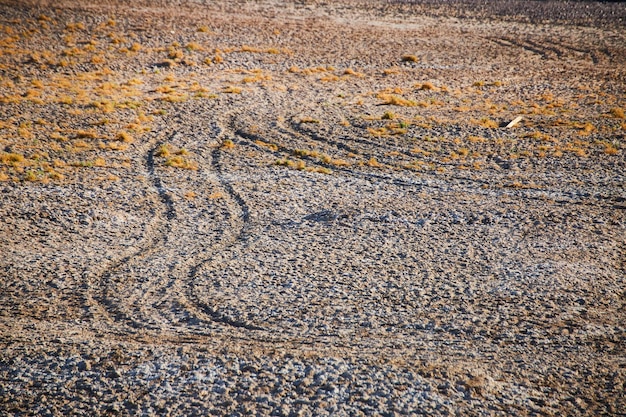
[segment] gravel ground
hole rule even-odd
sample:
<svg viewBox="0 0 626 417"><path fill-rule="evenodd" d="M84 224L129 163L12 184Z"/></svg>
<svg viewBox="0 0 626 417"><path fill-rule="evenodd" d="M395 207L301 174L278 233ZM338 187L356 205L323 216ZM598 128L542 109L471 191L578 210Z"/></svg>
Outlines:
<svg viewBox="0 0 626 417"><path fill-rule="evenodd" d="M0 11L0 257L0 415L623 415L626 408L626 207L625 178L626 40L624 3L560 2L463 2L422 1L190 2L142 1L127 5L93 0L89 2L2 2Z"/></svg>

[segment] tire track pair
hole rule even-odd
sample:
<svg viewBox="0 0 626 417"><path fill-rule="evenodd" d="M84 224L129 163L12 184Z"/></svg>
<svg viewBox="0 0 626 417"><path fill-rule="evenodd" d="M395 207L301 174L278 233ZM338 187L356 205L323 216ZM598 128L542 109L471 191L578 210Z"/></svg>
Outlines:
<svg viewBox="0 0 626 417"><path fill-rule="evenodd" d="M204 160L210 159L210 163L201 165L196 176L205 175L205 165L217 173L218 181L211 186L222 188L227 196L226 213L223 217L235 231L220 231L218 240L180 246L180 239L176 240L177 234L184 231L185 225L168 188L167 179L160 174L154 159L156 151L161 144L153 141L145 159L146 170L163 208L152 229L156 230L139 249L115 262L101 275L100 282L102 289L98 301L113 322L118 324L131 333L148 330L201 333L209 322L252 330L259 328L230 320L194 300L187 291L199 268L218 251L237 240L249 217L249 210L245 202L219 173L219 148L213 149L209 155L201 155ZM173 141L179 132L170 135L168 141ZM215 136L223 136L221 131ZM199 256L205 258L198 261Z"/></svg>
<svg viewBox="0 0 626 417"><path fill-rule="evenodd" d="M614 56L608 48L586 48L568 45L561 42L547 40L539 41L532 40L528 38L522 40L509 37L489 37L487 39L503 47L510 48L520 48L540 56L544 59L561 59L566 56L579 55L588 56L592 61L596 65L607 59L611 60Z"/></svg>

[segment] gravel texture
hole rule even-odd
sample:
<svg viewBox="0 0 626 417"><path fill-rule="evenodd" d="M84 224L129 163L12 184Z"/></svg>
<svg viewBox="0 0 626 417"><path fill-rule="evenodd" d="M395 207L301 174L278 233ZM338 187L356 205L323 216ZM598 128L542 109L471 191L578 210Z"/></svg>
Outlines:
<svg viewBox="0 0 626 417"><path fill-rule="evenodd" d="M624 3L562 2L516 2L370 1L140 2L1 2L0 101L0 415L290 415L623 415L626 408L626 205L625 178L626 40ZM519 115L523 119L513 128L504 127Z"/></svg>

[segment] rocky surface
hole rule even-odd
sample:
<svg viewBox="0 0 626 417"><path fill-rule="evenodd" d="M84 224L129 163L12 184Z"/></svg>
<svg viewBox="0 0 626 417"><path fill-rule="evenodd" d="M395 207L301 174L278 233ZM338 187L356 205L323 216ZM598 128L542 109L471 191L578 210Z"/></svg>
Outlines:
<svg viewBox="0 0 626 417"><path fill-rule="evenodd" d="M138 2L130 6L108 2L2 3L0 166L0 412L11 415L621 415L626 408L625 221L626 40L624 4L541 1L542 19L523 2L342 2ZM523 120L510 129L504 126L521 114Z"/></svg>

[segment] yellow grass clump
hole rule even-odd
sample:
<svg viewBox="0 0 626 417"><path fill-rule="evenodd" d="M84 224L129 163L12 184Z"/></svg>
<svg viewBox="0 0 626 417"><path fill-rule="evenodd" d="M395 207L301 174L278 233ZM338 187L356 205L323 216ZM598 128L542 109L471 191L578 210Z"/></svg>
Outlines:
<svg viewBox="0 0 626 417"><path fill-rule="evenodd" d="M387 94L383 93L376 96L381 100L383 100L384 104L397 106L410 107L414 107L418 104L411 100L409 100L393 94Z"/></svg>
<svg viewBox="0 0 626 417"><path fill-rule="evenodd" d="M350 75L358 77L363 77L364 75L364 74L357 72L351 68L348 68L344 70L344 75Z"/></svg>
<svg viewBox="0 0 626 417"><path fill-rule="evenodd" d="M477 124L482 127L492 129L498 128L499 124L491 119L490 118L484 117L477 121L475 121L475 124Z"/></svg>
<svg viewBox="0 0 626 417"><path fill-rule="evenodd" d="M93 130L78 130L76 133L76 138L85 139L94 139L98 138L98 134Z"/></svg>
<svg viewBox="0 0 626 417"><path fill-rule="evenodd" d="M396 67L393 67L383 70L383 74L388 76L389 75L399 74L401 71L399 70L401 69Z"/></svg>
<svg viewBox="0 0 626 417"><path fill-rule="evenodd" d="M623 109L618 107L617 107L610 109L610 113L613 117L617 118L622 119L626 118L626 117L625 113Z"/></svg>
<svg viewBox="0 0 626 417"><path fill-rule="evenodd" d="M276 151L279 149L277 145L272 143L268 143L260 140L256 140L255 143L256 144L259 146L266 148L272 151Z"/></svg>
<svg viewBox="0 0 626 417"><path fill-rule="evenodd" d="M13 153L3 153L1 154L0 155L0 161L4 164L11 165L15 165L20 163L24 161L25 157L21 154Z"/></svg>
<svg viewBox="0 0 626 417"><path fill-rule="evenodd" d="M233 141L229 139L226 139L223 143L221 147L224 149L231 149L235 147L235 145Z"/></svg>
<svg viewBox="0 0 626 417"><path fill-rule="evenodd" d="M579 130L578 134L581 136L586 136L588 135L595 130L596 130L596 128L592 123L588 122L587 122L583 125L578 125Z"/></svg>
<svg viewBox="0 0 626 417"><path fill-rule="evenodd" d="M189 51L202 51L203 49L203 47L199 44L196 42L190 42L186 45L186 49Z"/></svg>
<svg viewBox="0 0 626 417"><path fill-rule="evenodd" d="M401 58L402 62L413 62L415 63L419 61L418 57L414 55L406 54L408 55L403 55Z"/></svg>
<svg viewBox="0 0 626 417"><path fill-rule="evenodd" d="M425 82L421 84L417 84L414 86L420 90L435 90L435 86L431 83L429 82Z"/></svg>
<svg viewBox="0 0 626 417"><path fill-rule="evenodd" d="M182 156L178 155L170 158L167 158L165 162L165 166L184 169L193 170L197 170L198 168L197 164L188 160Z"/></svg>
<svg viewBox="0 0 626 417"><path fill-rule="evenodd" d="M619 153L619 151L617 147L613 144L609 143L605 143L604 146L604 153L608 155L615 155Z"/></svg>
<svg viewBox="0 0 626 417"><path fill-rule="evenodd" d="M376 158L375 157L371 157L368 161L367 164L368 166L373 167L382 167L382 164L378 162Z"/></svg>
<svg viewBox="0 0 626 417"><path fill-rule="evenodd" d="M132 136L128 133L124 131L122 131L117 134L117 139L125 143L132 143L134 140Z"/></svg>
<svg viewBox="0 0 626 417"><path fill-rule="evenodd" d="M155 153L156 156L159 157L168 157L170 154L171 153L168 145L166 144L164 144L159 147Z"/></svg>
<svg viewBox="0 0 626 417"><path fill-rule="evenodd" d="M224 88L223 93L236 94L241 94L242 90L241 88L233 86L229 86Z"/></svg>

